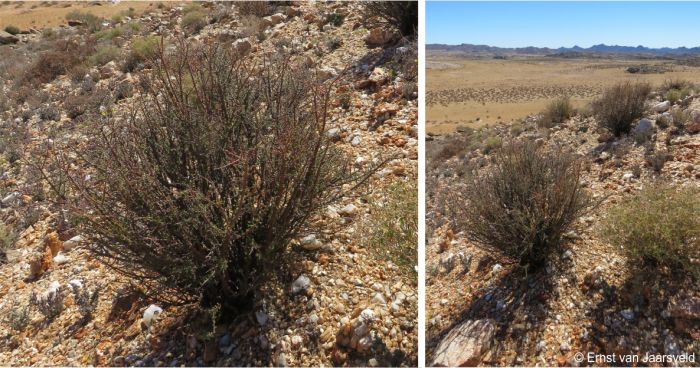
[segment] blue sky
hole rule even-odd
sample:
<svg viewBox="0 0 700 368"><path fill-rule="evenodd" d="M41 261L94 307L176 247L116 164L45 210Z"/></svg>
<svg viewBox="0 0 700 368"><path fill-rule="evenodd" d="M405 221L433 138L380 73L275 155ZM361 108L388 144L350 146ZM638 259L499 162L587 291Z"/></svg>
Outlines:
<svg viewBox="0 0 700 368"><path fill-rule="evenodd" d="M467 43L506 47L534 46L539 47L571 47L575 45L586 47L602 43L609 45L660 47L700 47L700 2L461 2L427 1L426 6L426 43L458 44Z"/></svg>

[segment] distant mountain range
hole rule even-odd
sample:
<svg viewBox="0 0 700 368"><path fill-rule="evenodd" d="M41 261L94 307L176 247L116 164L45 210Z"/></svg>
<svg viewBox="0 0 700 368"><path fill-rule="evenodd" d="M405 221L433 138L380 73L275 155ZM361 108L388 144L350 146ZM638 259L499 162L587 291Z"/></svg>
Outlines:
<svg viewBox="0 0 700 368"><path fill-rule="evenodd" d="M674 56L683 55L700 54L700 46L691 48L682 47L676 48L650 48L642 46L633 47L629 46L607 45L603 44L595 45L588 48L584 48L577 46L569 48L561 47L556 49L552 48L527 47L515 48L505 48L483 45L465 44L457 45L435 44L426 44L426 51L439 51L458 52L472 54L482 54L505 55L511 54L536 55L557 55L573 53L576 54L630 54L655 56L674 55Z"/></svg>

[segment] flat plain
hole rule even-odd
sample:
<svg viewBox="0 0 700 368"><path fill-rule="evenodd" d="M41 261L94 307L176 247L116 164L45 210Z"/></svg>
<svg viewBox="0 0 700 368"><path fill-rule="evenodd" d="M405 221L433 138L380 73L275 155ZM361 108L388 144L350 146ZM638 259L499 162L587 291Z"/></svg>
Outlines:
<svg viewBox="0 0 700 368"><path fill-rule="evenodd" d="M700 75L700 67L687 65L675 60L628 58L586 58L574 59L539 56L516 56L505 59L467 57L443 52L428 52L426 66L426 128L428 133L439 134L451 132L462 126L473 128L501 122L508 122L541 112L551 100L564 95L569 96L575 107L582 107L594 99L607 87L622 81L647 81L654 85L660 85L663 81L673 79L693 79ZM633 66L646 66L663 72L643 74L626 72L627 68Z"/></svg>

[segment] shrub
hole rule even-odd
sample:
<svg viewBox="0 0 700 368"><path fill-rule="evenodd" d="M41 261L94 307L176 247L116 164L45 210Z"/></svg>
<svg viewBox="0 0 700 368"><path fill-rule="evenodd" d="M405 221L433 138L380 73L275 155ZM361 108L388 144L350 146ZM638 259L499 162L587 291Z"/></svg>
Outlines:
<svg viewBox="0 0 700 368"><path fill-rule="evenodd" d="M77 21L82 22L82 27L84 27L91 33L101 30L102 26L102 19L98 17L91 13L84 13L76 10L68 13L65 18L68 20L73 20Z"/></svg>
<svg viewBox="0 0 700 368"><path fill-rule="evenodd" d="M124 29L120 27L115 27L117 28L112 28L104 30L101 31L96 34L95 37L100 40L112 41L114 38L123 36L124 34Z"/></svg>
<svg viewBox="0 0 700 368"><path fill-rule="evenodd" d="M483 149L483 153L487 154L497 149L502 147L503 143L503 139L497 136L488 136L484 142Z"/></svg>
<svg viewBox="0 0 700 368"><path fill-rule="evenodd" d="M363 226L363 233L368 235L362 238L366 249L372 249L380 259L391 260L406 275L414 275L417 262L417 251L416 247L417 241L418 212L417 191L414 181L395 183L388 187L386 197L381 203L373 202L368 219Z"/></svg>
<svg viewBox="0 0 700 368"><path fill-rule="evenodd" d="M610 210L603 226L603 234L611 243L624 249L631 258L640 260L649 265L663 265L671 267L681 267L698 275L698 264L694 264L691 260L700 258L700 193L697 189L681 188L661 183L648 184L639 194L631 196Z"/></svg>
<svg viewBox="0 0 700 368"><path fill-rule="evenodd" d="M543 114L542 120L538 121L538 126L549 128L560 124L570 118L574 113L574 109L569 98L565 96L566 97L561 97L549 103Z"/></svg>
<svg viewBox="0 0 700 368"><path fill-rule="evenodd" d="M685 125L691 118L691 113L689 110L685 110L678 108L680 109L674 109L670 112L672 119L674 127L682 131L685 129Z"/></svg>
<svg viewBox="0 0 700 368"><path fill-rule="evenodd" d="M241 29L244 36L247 37L255 36L259 40L261 41L265 39L264 30L264 25L261 19L256 16L251 15L245 16L241 19Z"/></svg>
<svg viewBox="0 0 700 368"><path fill-rule="evenodd" d="M665 151L661 151L657 152L651 152L644 157L647 163L652 169L655 174L659 175L666 163L671 157L669 153Z"/></svg>
<svg viewBox="0 0 700 368"><path fill-rule="evenodd" d="M365 3L365 17L377 19L382 24L388 25L395 28L405 37L413 37L417 34L418 24L418 1L374 1Z"/></svg>
<svg viewBox="0 0 700 368"><path fill-rule="evenodd" d="M194 12L202 12L202 7L199 3L195 2L190 2L183 8L182 13L184 14L188 14Z"/></svg>
<svg viewBox="0 0 700 368"><path fill-rule="evenodd" d="M161 38L154 36L147 36L138 38L133 41L131 46L131 50L123 64L122 69L123 72L131 72L135 70L139 64L144 63L157 57L160 46Z"/></svg>
<svg viewBox="0 0 700 368"><path fill-rule="evenodd" d="M5 32L10 33L8 34L16 35L20 33L20 29L18 27L11 25L8 26L4 28Z"/></svg>
<svg viewBox="0 0 700 368"><path fill-rule="evenodd" d="M88 60L89 64L96 66L101 66L106 64L111 61L115 60L120 56L121 52L119 48L115 46L103 46L98 49Z"/></svg>
<svg viewBox="0 0 700 368"><path fill-rule="evenodd" d="M221 45L191 46L182 41L174 53L161 56L135 110L124 119L106 119L103 126L98 127L91 144L81 155L94 165L94 179L84 181L85 172L76 172L71 181L73 189L77 194L75 210L91 241L94 255L119 271L138 277L163 291L175 291L180 301L200 301L204 307L222 306L236 309L248 305L261 280L278 265L288 240L294 238L312 215L363 182L376 168L367 172L352 170L352 159L334 145L324 133L326 129L327 86L316 84L313 74L303 68L294 68L281 55L257 65L251 65L238 58L235 51Z"/></svg>
<svg viewBox="0 0 700 368"><path fill-rule="evenodd" d="M338 27L342 25L344 21L345 17L343 14L337 13L330 13L325 16L325 24L330 24L336 27Z"/></svg>
<svg viewBox="0 0 700 368"><path fill-rule="evenodd" d="M5 222L0 222L0 261L5 259L7 251L13 247L15 241L15 237L13 234L4 223Z"/></svg>
<svg viewBox="0 0 700 368"><path fill-rule="evenodd" d="M197 11L193 11L185 14L181 21L181 27L185 30L190 34L195 34L197 33L206 26L206 17L203 12Z"/></svg>
<svg viewBox="0 0 700 368"><path fill-rule="evenodd" d="M36 61L29 66L24 72L20 80L20 84L30 84L34 85L53 81L58 76L67 74L80 60L78 56L71 52L57 51L48 51L41 54Z"/></svg>
<svg viewBox="0 0 700 368"><path fill-rule="evenodd" d="M559 246L562 236L569 228L571 224L589 208L592 202L580 183L581 164L574 155L559 149L545 149L530 141L521 141L506 145L496 154L490 171L474 172L461 193L468 203L454 203L457 224L474 239L520 261L521 264L536 267L543 265L548 255Z"/></svg>
<svg viewBox="0 0 700 368"><path fill-rule="evenodd" d="M45 295L39 295L35 292L32 292L30 299L30 304L32 305L44 316L46 323L49 323L59 316L63 310L65 296L61 287L54 283Z"/></svg>
<svg viewBox="0 0 700 368"><path fill-rule="evenodd" d="M80 283L72 282L70 284L71 290L75 303L78 306L78 310L84 322L91 320L96 309L99 298L99 289L91 292L84 286Z"/></svg>
<svg viewBox="0 0 700 368"><path fill-rule="evenodd" d="M10 310L6 313L3 319L3 322L10 326L13 330L20 333L27 328L31 321L30 314L30 310L28 305L20 303L16 299L11 302L10 306Z"/></svg>
<svg viewBox="0 0 700 368"><path fill-rule="evenodd" d="M39 115L40 119L45 120L52 121L56 121L60 120L60 111L59 109L52 105L48 105L48 106L41 107L39 110Z"/></svg>
<svg viewBox="0 0 700 368"><path fill-rule="evenodd" d="M598 124L609 131L616 136L620 136L629 132L634 121L642 116L644 112L646 98L651 89L648 83L639 83L633 84L628 82L618 84L613 86L604 92L601 98L593 102L593 110L598 120Z"/></svg>
<svg viewBox="0 0 700 368"><path fill-rule="evenodd" d="M240 15L244 16L251 15L259 17L263 17L270 14L270 7L266 1L243 1L235 3L238 7Z"/></svg>

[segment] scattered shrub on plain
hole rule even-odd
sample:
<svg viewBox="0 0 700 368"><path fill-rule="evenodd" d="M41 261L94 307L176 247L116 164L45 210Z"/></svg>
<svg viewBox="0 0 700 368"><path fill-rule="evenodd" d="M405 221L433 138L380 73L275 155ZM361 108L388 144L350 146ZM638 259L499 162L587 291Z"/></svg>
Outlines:
<svg viewBox="0 0 700 368"><path fill-rule="evenodd" d="M559 247L563 234L568 231L572 223L589 209L593 203L581 183L581 163L574 155L560 149L546 149L531 141L516 141L501 148L494 158L490 169L473 173L460 194L467 199L466 203L453 203L456 225L474 239L517 260L522 264L536 268L543 265L548 256Z"/></svg>
<svg viewBox="0 0 700 368"><path fill-rule="evenodd" d="M614 85L605 91L601 97L592 104L593 110L598 120L599 125L618 137L629 132L634 121L642 116L645 110L645 103L647 95L650 93L651 89L650 85L645 83L632 83L626 82Z"/></svg>
<svg viewBox="0 0 700 368"><path fill-rule="evenodd" d="M641 260L647 265L679 267L698 275L698 265L691 260L700 258L700 192L695 188L681 188L663 183L650 183L639 193L631 196L609 211L603 227L603 234L612 244L623 248L631 258Z"/></svg>
<svg viewBox="0 0 700 368"><path fill-rule="evenodd" d="M121 54L121 49L115 46L107 45L109 46L103 46L97 49L97 50L93 55L89 57L88 62L90 65L99 66L105 65L111 61L117 60Z"/></svg>

